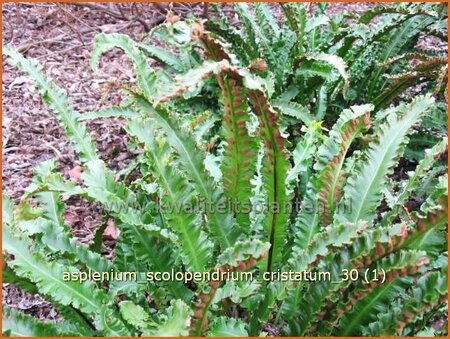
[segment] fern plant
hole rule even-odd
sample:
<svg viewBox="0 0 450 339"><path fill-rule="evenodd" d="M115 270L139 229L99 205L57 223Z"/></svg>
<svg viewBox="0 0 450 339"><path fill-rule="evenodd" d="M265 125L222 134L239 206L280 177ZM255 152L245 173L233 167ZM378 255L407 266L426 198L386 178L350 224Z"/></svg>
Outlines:
<svg viewBox="0 0 450 339"><path fill-rule="evenodd" d="M61 316L60 322L44 322L4 306L2 333L14 336L251 336L266 335L268 324L288 336L311 335L413 335L430 325L426 322L438 309L447 308L447 175L433 172L448 147L446 137L427 150L415 170L402 182L391 177L414 127L435 104L432 94L416 96L412 101L380 110L372 104L344 106L336 122L328 129L313 115L300 131L293 131L279 99L286 89L283 77L275 71L273 79L264 72L272 71L271 56L264 55L267 62L241 64L222 39L207 31L201 22L180 21L161 25L154 33L176 46L178 53L134 42L123 34L98 35L92 56L92 67L97 68L102 53L117 46L134 61L137 83L124 88L127 98L122 105L84 114L74 111L64 91L49 80L36 62L25 58L9 46L2 48L10 63L29 75L35 81L45 103L56 114L83 165L82 184L66 180L58 173L54 159L41 163L35 170L33 181L18 203L3 196L3 244L5 268L2 279L50 300ZM65 199L74 195L98 203L121 231L112 260L100 254L97 247L79 243L64 221ZM82 121L107 117L124 117L131 140L129 145L140 153L127 171L116 173L102 160ZM404 207L416 192L425 192L425 201L417 212ZM260 28L278 30L264 6L258 6L257 14L267 18L268 25ZM175 272L199 274L210 279L172 279ZM340 68L340 58L319 54L314 57ZM148 66L147 54L165 66L157 71ZM138 170L139 177L131 182L123 174ZM170 278L161 281L148 278L162 272ZM253 23L241 5L245 25ZM233 279L231 273L240 274L246 279ZM135 273L126 279L120 278L126 272Z"/></svg>
<svg viewBox="0 0 450 339"><path fill-rule="evenodd" d="M438 42L445 43L447 37L440 32L446 28L447 10L445 6L417 4L381 4L370 9L357 18L351 13L345 11L332 17L326 14L328 3L319 3L310 17L303 3L287 3L281 5L285 18L284 23L279 23L268 4L256 3L251 6L246 4L236 4L235 9L242 26L238 32L218 5L219 17L206 23L208 29L231 42L231 49L246 67L259 58L263 59L267 62L268 68L276 83L275 94L282 103L295 99L309 108L320 119L325 115L340 111L350 103L372 103L378 108L384 107L397 98L407 89L427 80L442 94L442 79L432 73L437 72L445 78L443 67L440 57L446 58L446 51L437 49L420 49L416 46L419 38L433 36ZM425 61L411 69L407 63L398 61L415 59Z"/></svg>

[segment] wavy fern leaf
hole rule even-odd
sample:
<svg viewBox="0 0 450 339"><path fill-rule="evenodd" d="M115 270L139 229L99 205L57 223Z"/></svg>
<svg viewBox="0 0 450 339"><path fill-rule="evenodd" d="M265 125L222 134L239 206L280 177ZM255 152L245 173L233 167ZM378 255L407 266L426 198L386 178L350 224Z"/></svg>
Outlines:
<svg viewBox="0 0 450 339"><path fill-rule="evenodd" d="M401 190L395 200L395 204L391 210L383 218L383 225L390 224L395 217L400 213L402 207L406 202L410 196L418 186L421 180L425 175L433 166L438 160L441 154L447 150L448 141L446 137L443 140L430 149L425 150L425 154L424 158L420 161L413 173L409 173L409 178L405 186L401 188Z"/></svg>
<svg viewBox="0 0 450 339"><path fill-rule="evenodd" d="M369 124L369 113L374 107L370 105L364 105L360 106L354 106L347 110L344 110L340 118L333 126L327 139L319 147L317 151L317 161L314 166L316 172L309 181L306 188L306 192L299 211L293 226L294 242L293 253L300 249L304 249L308 247L310 242L316 234L320 231L319 227L321 218L324 226L327 226L331 220L330 216L336 207L336 202L340 200L344 174L344 164L346 154L351 144Z"/></svg>
<svg viewBox="0 0 450 339"><path fill-rule="evenodd" d="M406 282L402 276L406 275L410 270L416 272L418 267L428 262L425 252L407 252L401 251L393 255L383 259L379 267L383 267L385 265L393 267L392 274L388 276L386 282L380 285L376 283L372 285L377 286L372 290L369 284L368 288L369 294L361 293L363 297L359 299L360 295L354 295L357 301L350 311L347 309L341 314L343 314L337 334L342 336L355 335L361 332L361 327L366 325L376 319L377 310L382 304L387 304L398 295L403 292L402 283ZM350 300L349 305L355 302Z"/></svg>
<svg viewBox="0 0 450 339"><path fill-rule="evenodd" d="M322 260L319 270L325 272L331 272L331 277L341 277L344 269L349 271L369 266L374 262L400 248L404 244L406 239L414 234L409 232L407 225L397 225L386 228L377 228L366 230L358 235L353 235L350 242L338 252L329 251ZM329 313L333 311L335 306L342 300L344 291L348 291L353 282L349 279L333 279L333 281L327 280L318 281L309 285L307 290L303 290L301 283L297 288L290 291L280 310L289 325L289 334L294 335L306 331L308 326L315 326L312 324L328 321ZM327 326L329 331L324 330L322 335L330 335L332 326ZM303 320L302 327L297 320L301 315ZM311 300L317 300L313 304Z"/></svg>
<svg viewBox="0 0 450 339"><path fill-rule="evenodd" d="M247 337L248 333L245 328L245 324L240 320L232 318L223 317L219 317L214 321L206 335L213 337Z"/></svg>
<svg viewBox="0 0 450 339"><path fill-rule="evenodd" d="M346 70L347 66L344 60L340 57L335 55L323 53L316 54L308 55L305 57L309 60L314 60L326 63L330 65L337 70L340 75L344 81L344 86L343 88L344 96L347 91L350 85L350 77Z"/></svg>
<svg viewBox="0 0 450 339"><path fill-rule="evenodd" d="M192 314L191 310L183 301L179 300L173 300L165 313L164 317L162 322L158 323L153 329L148 329L143 332L143 336L162 337L170 337L187 336L189 333L189 328Z"/></svg>
<svg viewBox="0 0 450 339"><path fill-rule="evenodd" d="M214 185L213 179L209 177L206 171L204 163L205 155L196 147L195 142L179 125L179 123L163 108L154 109L146 100L139 96L134 95L134 102L139 111L153 119L166 135L168 143L177 151L178 155L177 161L181 164L180 168L182 168L186 174L188 179L192 183L200 197L208 204L214 207L225 202L224 196L220 189ZM231 246L238 236L232 226L234 222L231 213L219 213L215 207L214 211L208 210L207 213L209 226L212 233L219 241L221 247L226 248Z"/></svg>
<svg viewBox="0 0 450 339"><path fill-rule="evenodd" d="M297 39L295 51L297 51L299 55L303 54L305 49L304 45L304 41L306 36L306 32L305 32L307 20L307 14L306 9L303 4L297 3L282 3L281 6L286 17L287 23L292 31L295 33Z"/></svg>
<svg viewBox="0 0 450 339"><path fill-rule="evenodd" d="M223 183L227 198L236 203L239 209L236 213L236 219L240 227L247 229L250 223L249 214L244 209L246 205L248 210L250 206L251 186L250 181L253 176L256 165L256 147L254 139L249 134L247 127L250 118L248 113L249 109L246 100L244 88L240 81L226 76L218 76L219 83L222 90L222 98L224 105L223 130L227 143L222 164Z"/></svg>
<svg viewBox="0 0 450 339"><path fill-rule="evenodd" d="M344 190L344 196L341 202L335 217L337 221L341 221L354 222L358 220L365 220L372 221L375 216L375 211L381 201L382 196L381 192L386 183L386 176L391 173L396 160L403 152L405 143L407 140L407 135L411 128L420 118L433 105L434 99L430 96L418 97L410 104L398 106L396 112L392 112L388 117L386 122L380 128L380 133L378 139L370 144L366 155L367 159L364 163L359 165L357 170L348 180ZM348 214L342 211L350 211Z"/></svg>
<svg viewBox="0 0 450 339"><path fill-rule="evenodd" d="M319 201L322 205L320 211L322 223L325 226L331 223L336 206L342 195L341 193L345 176L344 164L347 153L353 141L364 131L370 127L370 113L373 108L370 104L361 106L353 106L348 110L344 110L339 119L330 132L330 136L318 150L318 160L313 168L319 171L317 178L323 185L317 184L319 187L318 195ZM336 153L336 146L338 149Z"/></svg>
<svg viewBox="0 0 450 339"><path fill-rule="evenodd" d="M250 91L249 96L255 113L259 120L260 128L260 136L264 143L265 158L263 159L262 170L264 186L267 196L267 201L268 211L266 219L266 230L271 247L269 254L267 266L267 271L270 271L277 265L281 258L282 250L286 241L286 232L288 217L287 207L288 203L288 197L285 184L286 182L287 172L290 165L286 153L286 139L281 134L279 127L279 117L278 112L274 111L267 99L261 91Z"/></svg>
<svg viewBox="0 0 450 339"><path fill-rule="evenodd" d="M413 219L415 222L414 234L405 242L404 247L412 249L421 249L426 250L429 254L434 256L444 250L446 244L445 233L448 221L448 197L447 176L441 177L432 193L421 207L421 210L412 214Z"/></svg>
<svg viewBox="0 0 450 339"><path fill-rule="evenodd" d="M179 55L173 53L168 50L153 44L148 44L140 43L136 46L149 56L157 60L167 66L179 72L185 72L189 65L187 65Z"/></svg>
<svg viewBox="0 0 450 339"><path fill-rule="evenodd" d="M174 254L173 243L176 238L173 233L162 229L156 225L148 222L148 218L154 219L148 208L146 213L142 213L138 208L136 195L128 188L123 184L115 181L113 173L107 169L104 163L99 161L88 163L86 171L82 175L84 182L88 186L87 191L89 196L102 204L106 210L111 212L117 218L116 222L119 221L118 226L123 233L119 239L119 242L128 242L134 251L131 255L138 261L144 261L155 271L165 272L168 268L173 266ZM192 295L187 288L179 282L169 282L168 287L170 293L178 298L185 298L189 299ZM158 255L163 252L165 255Z"/></svg>
<svg viewBox="0 0 450 339"><path fill-rule="evenodd" d="M194 202L194 196L192 188L189 184L183 177L179 175L176 169L170 165L170 156L168 144L157 144L153 136L154 132L150 124L139 120L133 120L128 123L128 128L131 134L136 136L140 142L144 142L148 157L151 161L153 171L164 191L160 194L165 198L161 199L164 206L161 211L163 217L166 221L178 235L178 238L181 243L181 251L183 254L183 260L189 270L195 272L201 272L205 270L212 253L212 244L208 239L206 235L201 229L202 223L199 215L194 212L185 211L187 207Z"/></svg>
<svg viewBox="0 0 450 339"><path fill-rule="evenodd" d="M387 309L385 313L380 313L377 320L368 325L363 335L378 336L387 336L402 335L405 328L413 325L423 319L424 314L434 308L444 303L447 299L448 290L447 267L443 271L435 272L431 272L419 279L408 296L401 300L397 308L393 308Z"/></svg>
<svg viewBox="0 0 450 339"><path fill-rule="evenodd" d="M140 306L136 304L129 300L124 300L119 303L120 312L125 321L137 329L142 330L149 326L148 323L149 323L150 315Z"/></svg>
<svg viewBox="0 0 450 339"><path fill-rule="evenodd" d="M28 74L37 85L37 87L41 94L44 102L55 114L63 127L72 143L72 147L79 153L81 161L95 160L99 157L96 153L95 144L92 140L85 126L77 121L80 115L71 108L66 94L63 90L50 81L44 74L39 64L34 59L26 59L18 52L4 45L3 50L3 54L7 55L9 62L20 70Z"/></svg>
<svg viewBox="0 0 450 339"><path fill-rule="evenodd" d="M80 334L75 331L72 332L73 329L66 328L63 322L56 323L52 322L43 322L31 316L9 308L3 305L2 332L5 335L13 337L52 337L77 336Z"/></svg>
<svg viewBox="0 0 450 339"><path fill-rule="evenodd" d="M48 295L53 299L63 305L71 305L85 313L95 315L96 323L99 330L104 331L105 334L114 336L129 335L129 332L123 323L116 316L114 322L109 323L104 319L109 316L112 311L108 309L109 299L103 291L95 287L93 283L88 281L81 283L73 281L63 281L64 272L75 272L74 268L61 265L55 262L50 262L37 253L32 253L25 240L11 234L8 228L2 227L3 243L3 249L15 257L9 261L8 265L13 268L18 275L31 280L38 286L40 293Z"/></svg>
<svg viewBox="0 0 450 339"><path fill-rule="evenodd" d="M293 167L289 171L286 180L286 184L289 189L294 185L297 184L299 175L306 173L308 171L308 167L312 163L313 157L317 149L317 145L322 135L321 134L322 127L320 123L313 121L307 129L302 129L305 133L297 144L295 148L292 153L293 157Z"/></svg>
<svg viewBox="0 0 450 339"><path fill-rule="evenodd" d="M116 47L122 49L130 58L133 62L136 71L137 81L140 89L146 98L150 100L154 99L156 97L158 89L157 84L157 76L154 70L149 65L146 57L142 51L138 48L137 44L126 35L114 33L115 34L97 34L90 62L92 69L97 70L102 54L111 49Z"/></svg>
<svg viewBox="0 0 450 339"><path fill-rule="evenodd" d="M308 247L293 254L282 270L286 271L304 272L319 264L321 260L327 256L335 250L345 248L351 244L362 235L368 224L364 223L331 226L322 232L315 235L309 243ZM270 283L273 291L278 291L276 295L266 298L261 306L261 319L265 319L277 301L281 301L280 314L288 318L294 315L299 305L299 299L302 294L303 284L294 281L280 282L275 281Z"/></svg>
<svg viewBox="0 0 450 339"><path fill-rule="evenodd" d="M222 70L216 77L222 92L221 98L224 106L223 125L222 123L223 132L226 143L222 165L223 181L224 188L228 199L237 205L238 209L235 213L238 224L244 231L250 226L250 220L248 210L250 206L251 180L255 171L256 165L256 147L255 140L249 134L247 126L250 122L249 107L246 97L245 80L236 69L231 70ZM216 62L231 60L231 58L218 41L209 36L202 36L201 39L209 57Z"/></svg>
<svg viewBox="0 0 450 339"><path fill-rule="evenodd" d="M219 257L217 261L219 265L213 270L219 273L224 272L232 272L236 271L240 272L248 270L258 263L261 259L265 258L270 247L270 243L264 243L257 240L252 240L250 241L239 241L232 247L225 250ZM215 301L215 296L220 285L225 279L220 275L218 280L212 280L208 282L208 286L205 291L201 291L198 296L198 301L194 315L194 319L191 328L191 333L196 336L201 335L208 327L208 310Z"/></svg>

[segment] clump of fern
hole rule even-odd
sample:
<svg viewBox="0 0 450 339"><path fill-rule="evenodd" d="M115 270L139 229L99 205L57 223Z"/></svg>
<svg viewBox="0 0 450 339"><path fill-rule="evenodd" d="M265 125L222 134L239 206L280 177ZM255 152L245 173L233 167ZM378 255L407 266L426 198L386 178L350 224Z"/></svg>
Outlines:
<svg viewBox="0 0 450 339"><path fill-rule="evenodd" d="M265 75L272 77L275 83L272 103L286 115L296 117L290 122L297 128L295 124L299 119L307 124L314 120L335 121L342 110L352 104L374 104L377 110L407 100L419 92L433 92L439 103L435 109L427 114L422 124L418 127L406 152L407 159L420 160L422 155L421 149L432 147L447 130L446 98L447 88L447 47L435 48L440 45L447 46L447 7L441 4L422 4L404 3L380 4L368 10L359 17L347 11L331 16L327 14L328 3L318 3L313 12L309 13L304 3L282 3L281 7L285 16L284 21L277 20L268 4L263 3L234 5L241 26L238 30L217 5L218 17L206 23L208 29L229 42L229 47L242 65L249 66L262 58L267 64ZM421 41L434 41L424 46Z"/></svg>
<svg viewBox="0 0 450 339"><path fill-rule="evenodd" d="M302 130L292 131L292 118L282 114L303 104L298 93L288 97L285 77L270 55L256 55L246 63L241 61L247 54L235 55L226 41L206 29L202 23L181 21L161 25L153 34L175 46L176 52L133 41L121 34L99 34L91 57L95 70L103 53L118 46L133 60L137 77L135 86L123 88L127 98L122 105L83 115L72 108L64 91L48 80L36 61L27 59L9 47L2 49L11 63L34 79L45 103L56 114L83 165L82 184L67 181L57 172L55 161L47 161L37 166L32 184L17 204L3 196L3 245L5 264L3 279L51 301L63 319L57 323L41 321L12 309L4 308L2 332L9 335L134 336L262 336L268 322L288 336L413 335L429 325L425 322L438 309L447 308L447 176L433 174L448 146L446 137L424 152L423 158L405 181L395 181L391 176L407 145L412 130L436 104L430 93L382 110L374 104L342 104L336 123L324 129L323 114L294 115ZM99 203L121 231L112 261L88 245L78 243L63 220L65 199L75 195ZM132 146L141 150L130 170L139 169L139 178L130 184L107 166L98 153L82 120L112 117L124 117ZM145 272L168 272L172 270L184 272L252 272L253 281L226 280L185 283L177 281L147 282ZM103 282L62 280L63 272L87 271L104 272L137 272L137 280ZM284 271L332 272L333 280L307 281L262 281L263 274ZM332 54L303 55L298 67L312 67L318 60L342 71L339 52ZM427 198L418 211L405 208L409 198L421 190ZM278 30L263 5L257 5L257 15L268 18L266 29ZM205 201L211 206L197 210L170 209L177 204L198 206ZM159 72L149 67L147 56L153 57L164 66ZM248 209L216 208L229 202ZM322 90L313 90L305 87L320 103ZM239 14L253 25L244 5ZM348 82L347 73L343 72L333 80ZM304 48L296 42L296 51Z"/></svg>

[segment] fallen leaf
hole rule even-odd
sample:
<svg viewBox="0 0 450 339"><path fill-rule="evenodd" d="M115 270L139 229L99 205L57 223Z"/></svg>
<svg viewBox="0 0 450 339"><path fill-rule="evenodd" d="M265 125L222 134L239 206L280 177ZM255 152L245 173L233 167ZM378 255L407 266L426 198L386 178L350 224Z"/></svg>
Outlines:
<svg viewBox="0 0 450 339"><path fill-rule="evenodd" d="M115 240L119 237L120 233L120 231L117 227L113 219L109 219L106 227L103 234L104 239L109 240Z"/></svg>
<svg viewBox="0 0 450 339"><path fill-rule="evenodd" d="M71 169L68 174L71 180L77 183L81 183L81 181L82 167L78 165Z"/></svg>

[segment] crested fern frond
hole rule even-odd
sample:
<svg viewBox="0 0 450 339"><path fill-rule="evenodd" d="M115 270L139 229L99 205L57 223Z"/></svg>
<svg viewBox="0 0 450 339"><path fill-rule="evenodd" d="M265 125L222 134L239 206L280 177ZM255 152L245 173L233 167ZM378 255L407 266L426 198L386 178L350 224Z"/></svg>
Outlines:
<svg viewBox="0 0 450 339"><path fill-rule="evenodd" d="M64 281L63 278L65 272L69 274L77 271L74 268L61 265L55 262L49 262L37 253L31 253L27 244L23 238L13 235L8 228L2 227L3 241L3 248L10 254L14 256L14 259L9 260L8 265L14 268L17 274L27 278L34 282L38 287L41 293L49 296L56 301L64 305L71 305L88 314L94 315L98 329L109 335L127 335L130 333L122 322L116 317L114 323L108 323L104 320L111 315L111 311L107 307L109 301L105 292L95 287L93 283L86 281L82 283L71 281Z"/></svg>
<svg viewBox="0 0 450 339"><path fill-rule="evenodd" d="M57 323L51 322L43 322L31 316L3 306L2 333L5 335L13 337L44 337L57 336L55 337L64 336L76 336L80 334L66 326L61 322Z"/></svg>
<svg viewBox="0 0 450 339"><path fill-rule="evenodd" d="M168 150L168 145L157 145L156 141L152 135L154 132L150 124L137 120L133 120L129 122L128 127L130 134L136 136L140 142L144 143L148 158L151 161L154 174L158 179L163 191L162 195L165 197L161 203L165 205L161 209L161 213L166 223L176 232L181 243L181 251L183 254L183 261L189 270L196 272L200 272L204 271L211 257L212 245L201 228L202 222L197 214L185 212L186 205L194 202L193 191L186 180L182 177L178 176L174 168L169 165L170 157Z"/></svg>
<svg viewBox="0 0 450 339"><path fill-rule="evenodd" d="M222 92L222 100L224 107L223 124L222 126L226 143L222 168L224 190L228 198L231 202L236 203L239 210L235 211L237 223L245 231L250 226L250 220L248 211L250 206L250 194L251 189L250 182L256 167L256 143L250 135L247 126L250 122L249 107L246 97L245 81L236 70L221 71L216 77ZM219 42L208 36L201 36L200 38L207 51L208 56L215 61L231 60L228 53L223 49Z"/></svg>
<svg viewBox="0 0 450 339"><path fill-rule="evenodd" d="M203 161L205 157L203 153L198 150L194 142L190 137L170 116L165 110L161 108L155 109L142 97L134 95L134 103L139 111L153 119L164 132L168 139L168 143L177 151L179 160L193 185L202 198L209 204L224 203L224 194L214 187L213 181L206 172ZM232 215L228 213L220 213L216 210L212 211L207 211L208 221L211 231L217 239L220 239L221 247L224 248L230 247L236 239L236 231L232 229L233 221Z"/></svg>
<svg viewBox="0 0 450 339"><path fill-rule="evenodd" d="M261 242L257 240L251 241L243 241L237 242L234 246L227 249L220 255L217 261L218 264L214 270L219 274L218 280L212 280L208 282L208 287L206 292L201 292L198 296L198 302L196 305L196 310L194 316L194 320L191 327L191 333L195 335L201 335L208 327L208 311L214 300L215 295L221 283L223 283L225 279L223 278L222 273L229 272L240 272L248 270L254 266L260 260L266 257L270 246L270 244Z"/></svg>
<svg viewBox="0 0 450 339"><path fill-rule="evenodd" d="M150 328L143 331L143 336L153 336L151 337L166 336L172 337L181 336L187 336L189 332L189 327L191 322L192 312L190 308L181 300L173 300L164 315L160 323L155 324L154 328Z"/></svg>
<svg viewBox="0 0 450 339"><path fill-rule="evenodd" d="M307 108L294 102L274 101L273 106L281 113L295 118L302 121L307 126L311 124L314 119L313 115L309 111Z"/></svg>
<svg viewBox="0 0 450 339"><path fill-rule="evenodd" d="M324 183L318 192L319 202L322 203L320 214L323 225L329 224L336 208L337 203L340 199L342 195L342 190L345 173L343 170L345 157L352 143L362 132L370 127L370 112L374 107L370 105L356 107L356 106L351 107L351 114L347 117L348 111L344 110L341 116L330 132L330 137L324 142L323 147L318 149L318 160L315 165L315 170L320 171L318 175L318 180ZM336 153L335 147L339 149Z"/></svg>
<svg viewBox="0 0 450 339"><path fill-rule="evenodd" d="M308 165L310 165L313 155L316 151L318 142L321 137L321 133L322 127L320 123L313 121L308 128L304 130L305 134L304 135L297 144L293 152L293 167L289 171L286 180L286 184L288 189L297 183L299 175L308 171Z"/></svg>
<svg viewBox="0 0 450 339"><path fill-rule="evenodd" d="M415 324L428 311L434 307L438 306L444 302L447 298L448 291L447 268L441 272L432 272L420 278L412 289L411 293L401 301L399 307L389 309L388 312L379 315L377 320L369 324L366 330L367 335L381 336L382 335L402 335L405 328Z"/></svg>
<svg viewBox="0 0 450 339"><path fill-rule="evenodd" d="M243 322L234 318L221 317L216 319L212 325L207 333L207 336L218 337L247 337L248 333Z"/></svg>
<svg viewBox="0 0 450 339"><path fill-rule="evenodd" d="M308 248L299 251L291 256L287 264L283 267L283 271L303 272L308 270L312 267L318 265L324 257L328 256L333 250L348 247L356 238L357 240L368 226L364 223L352 224L332 226L328 228L323 232L316 234L313 239L309 244ZM268 295L259 306L258 317L262 320L267 320L272 310L276 305L277 302L281 302L280 311L279 315L288 318L296 312L298 305L298 298L302 295L301 292L304 286L302 282L294 281L290 280L286 281L278 281L276 280L269 283L268 288Z"/></svg>
<svg viewBox="0 0 450 339"><path fill-rule="evenodd" d="M223 130L227 144L225 148L224 157L221 170L223 174L223 183L227 198L236 203L239 209L236 213L236 221L244 230L248 228L250 223L249 214L245 209L247 205L247 211L250 206L250 194L251 189L250 182L256 167L256 146L254 140L250 136L247 128L250 118L248 105L246 101L244 88L239 79L237 80L226 76L218 76L219 84L222 90L222 98L224 105Z"/></svg>
<svg viewBox="0 0 450 339"><path fill-rule="evenodd" d="M446 137L443 140L430 149L425 150L425 156L419 163L414 171L414 172L409 173L409 178L406 184L402 187L395 200L395 204L392 208L383 218L382 224L386 225L392 222L395 216L399 214L402 207L406 202L410 196L418 186L421 180L424 176L434 165L438 160L441 154L447 150L448 141Z"/></svg>
<svg viewBox="0 0 450 339"><path fill-rule="evenodd" d="M388 275L386 283L379 285L376 281L373 285L378 286L371 290L369 284L369 293L352 307L350 313L348 309L343 315L339 325L346 325L337 333L340 335L348 335L355 334L363 326L376 319L377 309L377 305L384 304L386 300L396 298L394 297L402 292L403 288L401 287L402 283L406 282L404 277L410 271L417 272L418 268L428 262L425 252L415 252L411 251L405 252L401 251L394 255L387 256L380 264L382 268L385 265L392 267L392 269ZM349 305L353 304L350 300Z"/></svg>
<svg viewBox="0 0 450 339"><path fill-rule="evenodd" d="M385 185L386 175L392 172L392 167L399 156L403 151L407 135L411 128L432 105L435 102L431 96L426 96L415 99L411 104L399 106L396 110L398 113L394 112L389 115L386 122L380 128L380 135L379 140L372 142L367 153L367 159L364 163L360 165L355 174L349 178L344 189L344 195L343 199L340 203L340 207L352 211L345 215L342 210L337 212L335 216L336 220L354 222L358 220L372 220L375 216L375 210L381 201L381 188Z"/></svg>
<svg viewBox="0 0 450 339"><path fill-rule="evenodd" d="M307 15L306 10L303 4L299 3L282 3L281 6L283 11L286 16L287 22L290 28L295 34L297 39L294 51L295 49L301 56L304 52L304 46L305 32L307 20Z"/></svg>
<svg viewBox="0 0 450 339"><path fill-rule="evenodd" d="M136 46L149 56L159 61L164 65L169 67L180 73L185 72L189 67L180 56L154 44L150 44L138 43Z"/></svg>
<svg viewBox="0 0 450 339"><path fill-rule="evenodd" d="M80 156L82 162L99 159L95 149L95 145L90 136L85 126L77 121L80 115L71 108L66 93L47 78L44 74L40 66L35 60L24 58L21 54L7 46L3 46L3 54L7 55L10 63L29 75L35 81L42 96L44 103L53 111L65 130L66 134L70 139L75 150Z"/></svg>
<svg viewBox="0 0 450 339"><path fill-rule="evenodd" d="M340 118L330 131L329 136L318 149L317 154L317 160L314 166L316 173L310 180L306 188L305 196L300 207L299 213L292 228L295 233L293 247L293 251L307 248L311 240L319 230L320 218L326 227L331 221L331 211L335 211L336 203L340 200L344 176L343 172L345 156L352 142L369 124L369 113L374 107L370 105L363 106L353 106L348 110L344 110Z"/></svg>
<svg viewBox="0 0 450 339"><path fill-rule="evenodd" d="M286 240L286 232L288 217L286 209L289 199L285 186L287 171L290 165L286 155L286 139L281 133L279 127L279 115L270 105L267 99L262 92L253 90L249 92L249 97L252 103L253 110L259 120L260 128L260 138L263 139L265 156L262 166L263 181L265 186L265 190L268 198L267 203L269 210L266 219L266 229L269 236L269 240L272 245L269 254L267 266L267 271L271 271L277 264L281 257L283 247Z"/></svg>
<svg viewBox="0 0 450 339"><path fill-rule="evenodd" d="M147 59L142 51L140 51L137 45L126 35L114 33L115 34L97 34L90 62L92 68L96 70L100 61L101 56L107 51L116 47L121 48L132 60L136 71L137 81L140 89L146 98L150 100L154 99L157 94L157 77L155 72L149 65Z"/></svg>

